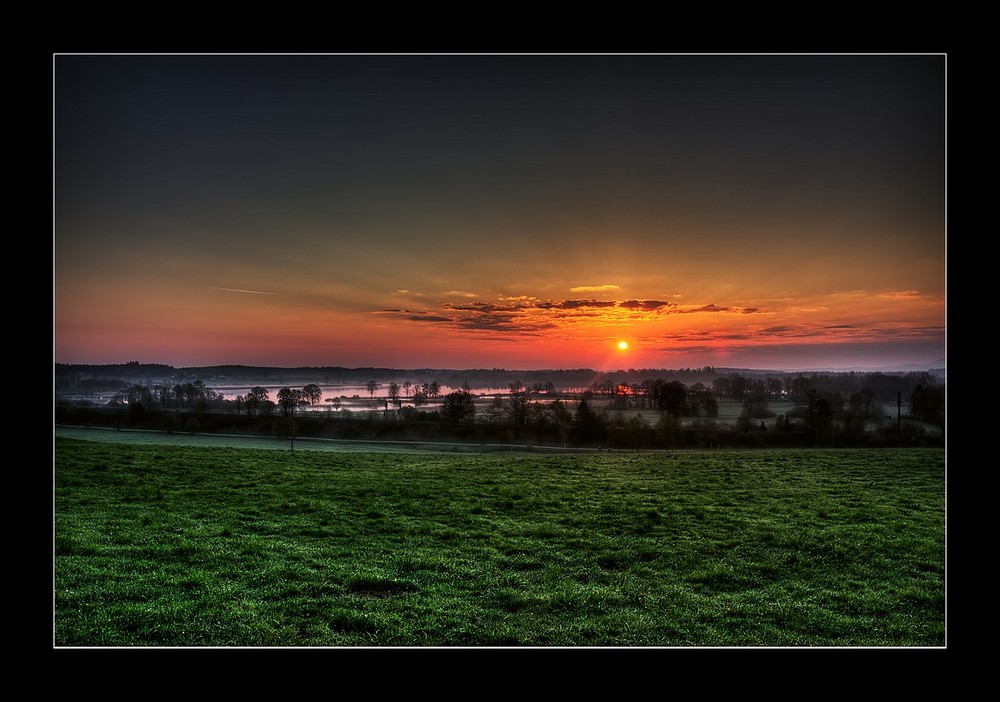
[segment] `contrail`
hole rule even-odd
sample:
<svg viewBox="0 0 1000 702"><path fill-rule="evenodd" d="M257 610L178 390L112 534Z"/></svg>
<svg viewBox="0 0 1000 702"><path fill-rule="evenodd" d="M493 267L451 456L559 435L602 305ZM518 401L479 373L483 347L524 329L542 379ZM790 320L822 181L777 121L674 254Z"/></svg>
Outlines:
<svg viewBox="0 0 1000 702"><path fill-rule="evenodd" d="M218 287L209 287L208 289L231 292L254 294L263 295L282 295L282 293L269 292L263 291L250 290L242 289L224 288Z"/></svg>

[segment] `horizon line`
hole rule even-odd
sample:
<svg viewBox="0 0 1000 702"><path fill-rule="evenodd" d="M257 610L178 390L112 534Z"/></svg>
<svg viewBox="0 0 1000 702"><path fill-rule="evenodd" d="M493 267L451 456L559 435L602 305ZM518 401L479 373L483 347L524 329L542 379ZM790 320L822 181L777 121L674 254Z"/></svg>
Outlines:
<svg viewBox="0 0 1000 702"><path fill-rule="evenodd" d="M81 363L54 361L54 366L161 366L179 371L228 367L252 369L267 369L293 371L317 369L403 371L416 372L420 371L447 372L500 372L513 373L578 372L601 373L629 373L642 371L689 372L728 371L741 371L788 373L798 373L905 372L909 370L946 370L946 359L939 359L929 363L907 363L892 365L877 365L842 367L838 368L827 366L804 368L774 368L743 366L728 366L708 365L692 367L652 367L607 369L601 370L589 367L510 368L496 367L478 367L456 368L422 366L416 367L367 366L319 365L303 365L293 366L226 363L175 366L167 363L134 361L101 363Z"/></svg>

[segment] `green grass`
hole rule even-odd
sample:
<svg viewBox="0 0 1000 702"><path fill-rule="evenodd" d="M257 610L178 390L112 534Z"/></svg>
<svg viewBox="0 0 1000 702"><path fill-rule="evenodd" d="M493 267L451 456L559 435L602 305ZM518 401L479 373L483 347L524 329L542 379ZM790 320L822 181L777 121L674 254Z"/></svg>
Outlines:
<svg viewBox="0 0 1000 702"><path fill-rule="evenodd" d="M294 646L626 646L717 647L860 646L939 647L945 645L945 453L935 449L691 452L680 453L480 456L406 452L270 451L239 448L93 442L55 438L54 645L67 646L289 647Z"/></svg>

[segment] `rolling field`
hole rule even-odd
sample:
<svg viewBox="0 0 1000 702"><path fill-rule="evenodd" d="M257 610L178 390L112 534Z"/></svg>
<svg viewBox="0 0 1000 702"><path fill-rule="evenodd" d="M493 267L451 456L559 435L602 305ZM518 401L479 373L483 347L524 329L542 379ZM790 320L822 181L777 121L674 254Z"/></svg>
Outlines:
<svg viewBox="0 0 1000 702"><path fill-rule="evenodd" d="M480 455L405 451L287 451L210 444L131 443L126 431L110 442L56 435L54 446L54 581L53 644L57 647L935 647L945 646L945 451L937 449L818 450Z"/></svg>

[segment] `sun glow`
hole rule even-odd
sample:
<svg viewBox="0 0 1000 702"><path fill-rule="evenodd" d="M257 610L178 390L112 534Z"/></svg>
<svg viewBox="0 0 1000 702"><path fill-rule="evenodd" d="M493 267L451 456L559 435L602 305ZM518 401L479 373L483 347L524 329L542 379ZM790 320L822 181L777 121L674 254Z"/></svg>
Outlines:
<svg viewBox="0 0 1000 702"><path fill-rule="evenodd" d="M628 349L629 345L627 341L623 340L622 340L617 343L617 345L618 349L623 351Z"/></svg>

